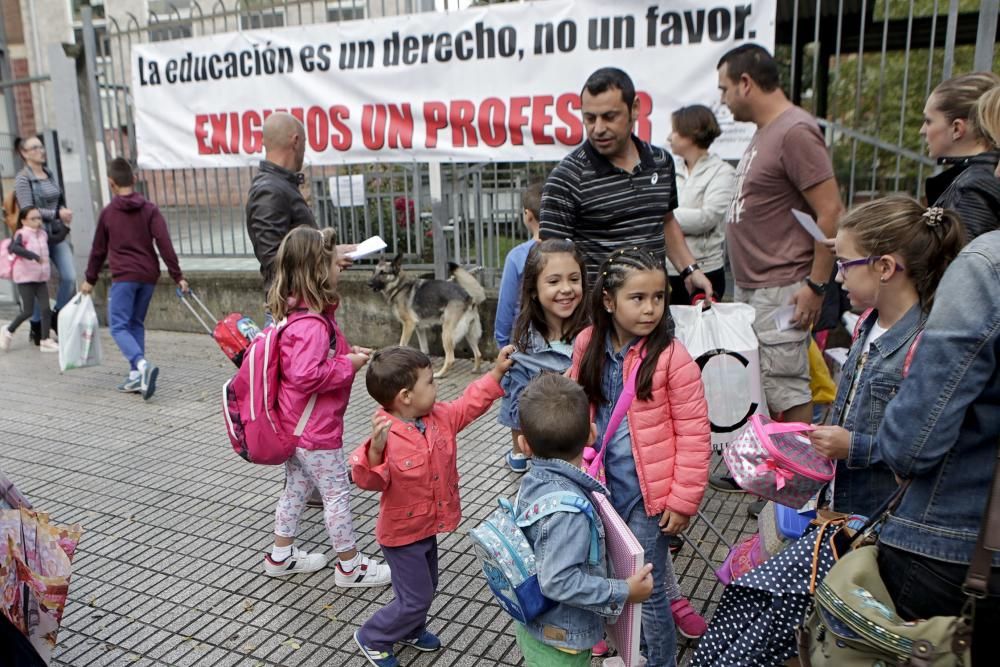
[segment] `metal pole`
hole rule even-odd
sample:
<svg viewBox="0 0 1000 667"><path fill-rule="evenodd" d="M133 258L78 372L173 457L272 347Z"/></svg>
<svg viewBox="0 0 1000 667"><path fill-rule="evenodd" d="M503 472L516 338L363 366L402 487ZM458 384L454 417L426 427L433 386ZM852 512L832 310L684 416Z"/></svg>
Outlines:
<svg viewBox="0 0 1000 667"><path fill-rule="evenodd" d="M447 220L447 212L444 205L442 194L441 162L429 162L429 178L432 214L432 235L435 278L440 279L446 279L446 269L448 258L448 252L445 245L446 241L443 228Z"/></svg>
<svg viewBox="0 0 1000 667"><path fill-rule="evenodd" d="M105 183L107 176L107 155L104 137L104 125L99 92L99 84L96 69L96 46L95 33L92 14L92 8L88 5L83 5L81 9L82 29L85 57L85 68L91 118L93 125L93 135L95 143L99 183ZM104 187L98 187L101 209L108 204L108 189Z"/></svg>
<svg viewBox="0 0 1000 667"><path fill-rule="evenodd" d="M945 45L942 76L942 80L951 79L954 66L954 56L957 32L957 28L959 8L959 0L950 0L946 30Z"/></svg>
<svg viewBox="0 0 1000 667"><path fill-rule="evenodd" d="M973 70L987 72L992 71L994 48L997 34L998 12L1000 12L1000 0L981 0L980 5L979 20Z"/></svg>

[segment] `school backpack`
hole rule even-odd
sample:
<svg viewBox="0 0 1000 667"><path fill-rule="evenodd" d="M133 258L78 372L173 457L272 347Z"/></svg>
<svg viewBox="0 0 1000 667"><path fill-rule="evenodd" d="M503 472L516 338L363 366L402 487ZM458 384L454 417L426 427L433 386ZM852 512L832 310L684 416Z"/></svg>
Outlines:
<svg viewBox="0 0 1000 667"><path fill-rule="evenodd" d="M217 323L212 333L213 337L225 355L239 367L251 342L260 334L260 329L253 320L238 313L231 313Z"/></svg>
<svg viewBox="0 0 1000 667"><path fill-rule="evenodd" d="M5 239L0 242L0 279L13 280L13 267L18 257L12 253L10 249L13 239Z"/></svg>
<svg viewBox="0 0 1000 667"><path fill-rule="evenodd" d="M266 328L247 348L238 372L223 385L222 406L228 435L234 451L248 462L267 465L280 465L291 457L311 415L317 398L315 392L310 398L292 433L283 428L279 412L278 399L280 376L280 337L290 323L308 317L319 319L327 326L332 338L334 331L329 321L320 315L306 312L298 314Z"/></svg>
<svg viewBox="0 0 1000 667"><path fill-rule="evenodd" d="M13 236L17 228L17 224L19 212L19 206L14 189L12 189L3 197L2 205L5 223Z"/></svg>
<svg viewBox="0 0 1000 667"><path fill-rule="evenodd" d="M498 499L499 508L468 533L492 594L503 609L518 622L525 624L555 606L556 602L543 596L539 586L534 552L523 530L543 518L559 512L582 513L590 520L591 538L588 562L593 565L599 562L599 538L593 505L586 498L576 493L560 491L541 496L520 515L515 514L515 505L506 499Z"/></svg>

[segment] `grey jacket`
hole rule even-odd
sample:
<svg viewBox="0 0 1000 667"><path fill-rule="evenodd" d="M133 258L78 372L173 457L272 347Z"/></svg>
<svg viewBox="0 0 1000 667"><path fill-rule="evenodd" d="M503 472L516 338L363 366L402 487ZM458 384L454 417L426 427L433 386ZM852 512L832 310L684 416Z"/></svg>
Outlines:
<svg viewBox="0 0 1000 667"><path fill-rule="evenodd" d="M723 243L725 238L724 219L735 192L736 176L734 167L715 155L710 154L698 161L689 174L682 159L677 161L678 208L674 209L673 213L683 231L689 248L703 271L713 271L723 267L724 259ZM670 275L677 276L678 272L668 261L667 265Z"/></svg>
<svg viewBox="0 0 1000 667"><path fill-rule="evenodd" d="M293 229L300 226L317 227L313 213L299 189L301 175L265 160L260 163L259 170L251 185L246 206L246 222L248 234L259 262L266 294L273 279L273 261L284 237Z"/></svg>

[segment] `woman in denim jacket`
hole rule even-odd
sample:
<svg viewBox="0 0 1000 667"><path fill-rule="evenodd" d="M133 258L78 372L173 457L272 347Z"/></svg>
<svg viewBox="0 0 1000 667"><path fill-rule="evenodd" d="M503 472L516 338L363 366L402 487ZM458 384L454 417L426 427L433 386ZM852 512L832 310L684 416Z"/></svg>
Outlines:
<svg viewBox="0 0 1000 667"><path fill-rule="evenodd" d="M907 380L889 406L877 435L877 452L899 478L910 480L909 489L880 532L878 563L883 580L899 615L906 620L958 614L967 600L962 587L978 535L997 462L1000 429L1000 231L980 235L959 254L942 279ZM976 602L972 651L973 665L992 665L1000 649L1000 555L994 553L988 596Z"/></svg>
<svg viewBox="0 0 1000 667"><path fill-rule="evenodd" d="M842 284L855 308L867 309L862 317L840 381L832 415L832 426L819 426L810 436L815 449L837 461L837 474L831 486L832 510L869 516L898 488L893 474L875 448L875 436L886 409L907 373L907 368L941 277L964 243L964 232L957 214L940 208L925 209L916 200L903 196L891 196L855 208L842 219L836 239L838 262L837 281Z"/></svg>
<svg viewBox="0 0 1000 667"><path fill-rule="evenodd" d="M559 512L541 519L524 530L535 556L539 583L543 596L558 603L525 626L517 624L516 630L518 643L528 667L590 666L591 648L604 637L605 619L617 619L626 602L642 602L650 596L653 585L651 564L645 565L638 574L625 580L611 578L605 544L604 527L595 509L592 514ZM530 383L521 396L520 417L522 432L518 439L522 450L532 456L532 466L522 480L516 505L518 515L548 493L562 492L583 497L593 505L593 493L607 494L605 487L581 469L583 448L596 437L595 428L590 422L588 400L580 386L561 375L543 374ZM599 538L597 562L591 562L591 530L595 523Z"/></svg>

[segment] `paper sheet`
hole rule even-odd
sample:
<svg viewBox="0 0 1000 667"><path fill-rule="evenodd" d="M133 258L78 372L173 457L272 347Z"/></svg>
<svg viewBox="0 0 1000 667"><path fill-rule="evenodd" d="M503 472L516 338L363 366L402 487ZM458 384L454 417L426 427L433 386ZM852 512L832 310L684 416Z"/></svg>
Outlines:
<svg viewBox="0 0 1000 667"><path fill-rule="evenodd" d="M792 208L791 213L796 220L814 239L820 242L824 242L828 240L825 235L819 227L813 217L807 213L794 208Z"/></svg>
<svg viewBox="0 0 1000 667"><path fill-rule="evenodd" d="M777 309L773 313L772 317L778 331L783 331L794 328L795 325L791 321L794 316L795 310L795 305L788 305Z"/></svg>
<svg viewBox="0 0 1000 667"><path fill-rule="evenodd" d="M385 241L376 235L365 240L359 244L355 250L346 254L346 256L353 260L361 259L380 252L388 246Z"/></svg>

